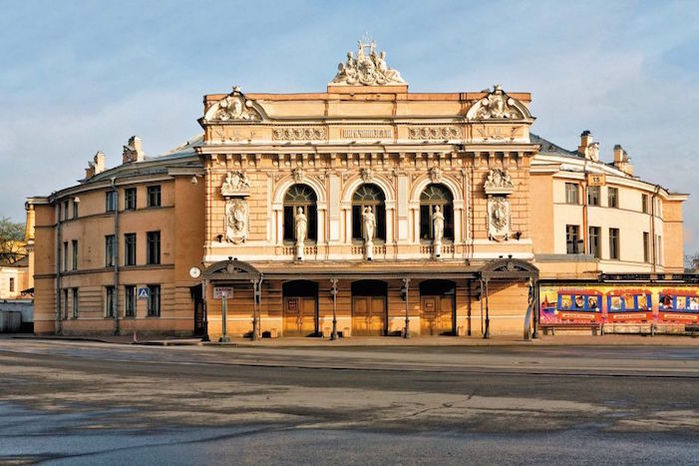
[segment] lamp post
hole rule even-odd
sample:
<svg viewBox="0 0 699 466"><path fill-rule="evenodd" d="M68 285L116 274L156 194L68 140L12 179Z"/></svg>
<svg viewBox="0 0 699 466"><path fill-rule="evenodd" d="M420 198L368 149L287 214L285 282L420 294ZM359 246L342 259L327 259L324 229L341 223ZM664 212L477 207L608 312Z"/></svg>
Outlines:
<svg viewBox="0 0 699 466"><path fill-rule="evenodd" d="M331 282L331 292L333 307L332 306L333 315L332 326L332 330L330 340L333 341L338 339L337 328L336 305L336 299L338 291L337 288L337 279L332 277Z"/></svg>
<svg viewBox="0 0 699 466"><path fill-rule="evenodd" d="M251 282L253 286L253 326L251 338L254 341L258 339L259 322L257 314L257 280L253 279Z"/></svg>
<svg viewBox="0 0 699 466"><path fill-rule="evenodd" d="M227 334L227 292L221 292L222 310L222 335L218 341L222 343L230 342L230 339Z"/></svg>
<svg viewBox="0 0 699 466"><path fill-rule="evenodd" d="M203 316L203 320L204 334L202 338L202 342L209 342L210 338L208 330L208 308L206 296L206 291L208 287L208 280L202 280L201 286L202 288L202 296Z"/></svg>
<svg viewBox="0 0 699 466"><path fill-rule="evenodd" d="M404 333L403 337L406 339L410 338L409 327L409 300L408 296L409 292L409 288L410 278L403 278L403 284L402 295L405 302L405 326Z"/></svg>

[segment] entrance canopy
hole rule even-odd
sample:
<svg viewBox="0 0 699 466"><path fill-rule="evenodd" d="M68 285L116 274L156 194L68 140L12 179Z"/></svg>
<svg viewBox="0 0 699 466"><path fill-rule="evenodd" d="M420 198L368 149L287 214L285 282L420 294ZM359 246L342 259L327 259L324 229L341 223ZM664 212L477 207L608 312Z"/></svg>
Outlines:
<svg viewBox="0 0 699 466"><path fill-rule="evenodd" d="M230 258L228 260L220 261L213 264L206 268L203 273L203 278L210 281L229 282L242 282L259 281L262 275L258 269L249 263Z"/></svg>

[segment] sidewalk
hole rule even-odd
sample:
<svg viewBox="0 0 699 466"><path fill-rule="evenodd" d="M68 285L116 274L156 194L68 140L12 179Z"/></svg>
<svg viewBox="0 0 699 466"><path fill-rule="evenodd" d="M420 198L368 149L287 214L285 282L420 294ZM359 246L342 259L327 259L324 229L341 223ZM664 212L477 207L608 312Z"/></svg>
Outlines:
<svg viewBox="0 0 699 466"><path fill-rule="evenodd" d="M133 335L103 336L37 336L26 334L22 335L6 335L6 337L21 339L99 342L113 344L156 346L257 347L402 347L471 346L476 347L499 346L684 346L699 347L699 339L684 335L658 335L654 336L622 334L607 334L603 336L579 335L571 335L541 336L537 339L528 341L512 336L495 336L489 339L478 337L453 337L449 336L431 337L424 336L405 339L398 337L362 337L342 338L333 342L326 338L308 337L267 338L255 341L245 338L231 338L230 343L204 342L197 338L157 337L144 337L134 342Z"/></svg>

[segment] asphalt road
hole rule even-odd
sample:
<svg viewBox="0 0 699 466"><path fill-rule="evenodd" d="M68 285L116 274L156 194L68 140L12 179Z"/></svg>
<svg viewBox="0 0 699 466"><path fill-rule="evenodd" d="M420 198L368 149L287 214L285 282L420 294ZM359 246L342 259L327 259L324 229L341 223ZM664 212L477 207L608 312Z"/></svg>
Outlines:
<svg viewBox="0 0 699 466"><path fill-rule="evenodd" d="M643 347L549 346L325 348L143 347L97 343L0 339L0 463L93 464L293 464L324 463L351 464L512 464L537 463L576 464L699 464L699 348L695 346Z"/></svg>

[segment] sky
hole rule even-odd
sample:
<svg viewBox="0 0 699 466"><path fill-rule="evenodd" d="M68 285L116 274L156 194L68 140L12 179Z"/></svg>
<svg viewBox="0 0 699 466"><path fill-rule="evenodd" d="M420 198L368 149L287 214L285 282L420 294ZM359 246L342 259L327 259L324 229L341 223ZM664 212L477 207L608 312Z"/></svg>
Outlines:
<svg viewBox="0 0 699 466"><path fill-rule="evenodd" d="M131 135L141 136L146 154L158 155L198 134L203 94L229 92L234 84L246 92L323 92L348 50L355 50L357 40L367 31L387 54L388 65L399 70L413 92L479 91L498 83L510 92L532 92L532 112L537 118L531 131L569 149L576 149L581 131L589 129L600 143L601 159L611 162L613 145L622 144L632 158L637 176L672 190L692 194L684 208L686 253L699 252L699 156L699 1L390 1L160 1L69 1L0 0L0 216L23 222L25 197L49 194L82 178L88 161L99 149L107 154L107 167L121 163L121 149Z"/></svg>

